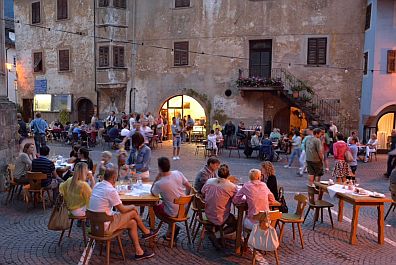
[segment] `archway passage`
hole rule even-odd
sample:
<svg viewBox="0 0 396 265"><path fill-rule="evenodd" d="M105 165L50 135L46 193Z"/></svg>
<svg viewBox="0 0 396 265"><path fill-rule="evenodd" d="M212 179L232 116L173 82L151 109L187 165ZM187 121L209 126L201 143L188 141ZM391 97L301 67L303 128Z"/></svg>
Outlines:
<svg viewBox="0 0 396 265"><path fill-rule="evenodd" d="M287 107L280 110L275 114L273 122L273 127L276 128L280 129L281 132L284 133L292 131L296 129L300 130L303 129L307 128L308 123L304 113L299 109L294 107Z"/></svg>
<svg viewBox="0 0 396 265"><path fill-rule="evenodd" d="M198 101L191 97L186 95L178 95L168 99L168 100L163 103L160 110L160 114L162 117L167 119L168 123L165 134L169 137L167 138L170 139L171 133L170 125L171 125L173 116L182 120L186 118L189 114L195 123L194 126L194 131L200 131L205 132L205 126L207 119L204 108L202 106Z"/></svg>
<svg viewBox="0 0 396 265"><path fill-rule="evenodd" d="M389 108L388 107L389 111L384 111L382 115L380 115L377 124L377 130L378 148L381 149L389 149L391 141L391 133L393 129L396 129L396 106L393 106L393 108ZM369 135L366 136L369 137Z"/></svg>
<svg viewBox="0 0 396 265"><path fill-rule="evenodd" d="M78 122L85 121L86 124L89 124L94 113L94 106L92 102L89 99L83 98L79 100L77 105L78 115Z"/></svg>

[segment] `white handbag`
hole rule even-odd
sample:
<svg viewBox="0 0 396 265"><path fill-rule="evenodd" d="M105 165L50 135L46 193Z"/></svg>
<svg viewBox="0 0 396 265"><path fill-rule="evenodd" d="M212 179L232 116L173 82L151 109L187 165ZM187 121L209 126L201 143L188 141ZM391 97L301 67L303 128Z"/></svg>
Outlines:
<svg viewBox="0 0 396 265"><path fill-rule="evenodd" d="M267 229L262 229L259 224L255 224L253 227L248 240L248 244L251 248L263 251L274 251L279 247L279 243L277 234L275 228L271 226L268 226Z"/></svg>

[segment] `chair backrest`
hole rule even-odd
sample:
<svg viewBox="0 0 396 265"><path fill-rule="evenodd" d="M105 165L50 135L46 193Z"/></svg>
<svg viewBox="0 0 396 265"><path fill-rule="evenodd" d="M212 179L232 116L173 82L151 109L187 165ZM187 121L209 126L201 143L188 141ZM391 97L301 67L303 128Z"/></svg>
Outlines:
<svg viewBox="0 0 396 265"><path fill-rule="evenodd" d="M179 208L178 213L176 218L183 218L187 217L188 212L194 195L189 195L185 196L182 196L174 200L174 203L179 205Z"/></svg>
<svg viewBox="0 0 396 265"><path fill-rule="evenodd" d="M307 184L308 190L308 200L310 204L315 205L315 187L308 185Z"/></svg>
<svg viewBox="0 0 396 265"><path fill-rule="evenodd" d="M392 200L395 202L396 202L396 184L390 184L390 188Z"/></svg>
<svg viewBox="0 0 396 265"><path fill-rule="evenodd" d="M30 190L40 190L41 188L41 181L48 178L47 174L40 172L28 172L27 171L26 176L29 181L30 186Z"/></svg>
<svg viewBox="0 0 396 265"><path fill-rule="evenodd" d="M7 167L6 182L10 183L11 182L14 180L15 166L15 164L8 164Z"/></svg>
<svg viewBox="0 0 396 265"><path fill-rule="evenodd" d="M89 221L90 221L91 227L91 234L94 236L101 237L105 236L105 232L104 223L113 221L114 217L108 215L104 212L92 212L94 211L87 210L86 212L86 216Z"/></svg>
<svg viewBox="0 0 396 265"><path fill-rule="evenodd" d="M235 176L230 176L227 178L231 183L236 184L237 184L241 181Z"/></svg>
<svg viewBox="0 0 396 265"><path fill-rule="evenodd" d="M299 216L301 218L304 212L305 207L307 203L307 197L305 195L301 194L296 194L294 198L298 203L297 206L295 214Z"/></svg>
<svg viewBox="0 0 396 265"><path fill-rule="evenodd" d="M194 203L198 213L199 218L202 220L203 220L203 213L205 210L206 203L205 202L202 197L202 196L197 193L194 197Z"/></svg>
<svg viewBox="0 0 396 265"><path fill-rule="evenodd" d="M259 221L260 226L259 226L262 230L266 230L268 228L268 224L269 222L272 227L275 227L276 223L276 221L282 218L282 213L277 210L278 211L274 211L260 212L252 217L254 218L252 219Z"/></svg>

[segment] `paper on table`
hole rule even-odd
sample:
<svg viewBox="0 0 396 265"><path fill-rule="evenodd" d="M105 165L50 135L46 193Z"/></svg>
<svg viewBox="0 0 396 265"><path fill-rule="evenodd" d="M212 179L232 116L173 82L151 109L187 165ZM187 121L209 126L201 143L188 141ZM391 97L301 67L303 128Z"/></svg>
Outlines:
<svg viewBox="0 0 396 265"><path fill-rule="evenodd" d="M334 198L337 192L338 193L353 193L353 191L352 190L344 189L343 187L344 185L339 184L335 184L333 185L328 187L327 189L329 194L331 198Z"/></svg>
<svg viewBox="0 0 396 265"><path fill-rule="evenodd" d="M151 193L151 184L146 184L138 185L134 184L133 187L132 191L125 194L125 195L134 196L141 196L150 195Z"/></svg>

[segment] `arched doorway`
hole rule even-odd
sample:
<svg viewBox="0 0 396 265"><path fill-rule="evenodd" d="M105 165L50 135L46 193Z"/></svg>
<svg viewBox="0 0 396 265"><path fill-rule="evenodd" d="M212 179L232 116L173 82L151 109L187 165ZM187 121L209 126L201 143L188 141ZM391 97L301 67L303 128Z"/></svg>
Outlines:
<svg viewBox="0 0 396 265"><path fill-rule="evenodd" d="M379 147L379 149L389 149L391 134L392 130L396 128L396 111L391 111L393 112L388 112L384 114L378 119L377 126L377 136Z"/></svg>
<svg viewBox="0 0 396 265"><path fill-rule="evenodd" d="M85 123L89 124L94 113L94 106L92 102L88 99L87 98L83 98L79 100L78 101L77 105L78 115L78 121L81 122L81 121L85 121Z"/></svg>
<svg viewBox="0 0 396 265"><path fill-rule="evenodd" d="M160 111L160 115L168 120L168 126L167 131L168 137L171 133L170 127L173 117L183 119L183 117L187 117L189 114L193 118L195 122L195 126L200 126L193 129L199 131L200 130L205 131L205 126L207 119L204 108L202 106L198 101L191 97L186 95L179 95L172 97L165 101L162 105Z"/></svg>
<svg viewBox="0 0 396 265"><path fill-rule="evenodd" d="M274 128L278 128L283 133L291 131L295 129L299 129L299 130L307 128L308 124L307 120L304 113L299 109L294 107L287 107L280 110L275 114L273 122L273 126Z"/></svg>

